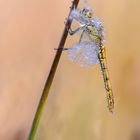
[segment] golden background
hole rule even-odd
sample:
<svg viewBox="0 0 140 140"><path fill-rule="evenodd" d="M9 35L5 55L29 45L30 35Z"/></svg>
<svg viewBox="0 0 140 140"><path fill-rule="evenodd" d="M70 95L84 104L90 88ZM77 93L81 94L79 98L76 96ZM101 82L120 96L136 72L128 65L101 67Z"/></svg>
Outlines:
<svg viewBox="0 0 140 140"><path fill-rule="evenodd" d="M89 0L90 5L94 8L95 14L99 16L105 27L106 38L106 42L108 65L115 98L115 109L113 114L110 114L106 106L105 93L102 77L100 72L99 65L88 68L82 68L77 65L72 63L67 60L66 52L64 52L61 58L45 108L39 127L36 140L140 140L140 72L140 54L140 40L139 36L140 32L140 19L139 15L140 11L140 0ZM26 140L30 129L34 114L40 98L43 87L51 66L55 53L54 48L57 48L64 26L64 21L68 14L71 1L69 0L58 0L54 1L44 0L1 0L0 3L0 140ZM74 37L68 37L65 47L70 47L74 41L78 40L79 35Z"/></svg>

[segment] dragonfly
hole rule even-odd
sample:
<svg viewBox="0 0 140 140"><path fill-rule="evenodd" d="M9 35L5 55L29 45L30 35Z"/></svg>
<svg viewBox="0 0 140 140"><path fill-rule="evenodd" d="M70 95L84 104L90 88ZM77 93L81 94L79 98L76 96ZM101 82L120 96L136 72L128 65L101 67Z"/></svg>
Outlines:
<svg viewBox="0 0 140 140"><path fill-rule="evenodd" d="M72 47L68 48L64 48L64 50L67 50L67 52L69 60L70 60L78 64L83 67L86 67L98 64L100 65L101 73L103 78L105 90L106 90L107 105L110 112L113 112L114 106L114 101L113 92L110 80L109 75L107 64L106 55L106 50L104 44L104 28L99 18L94 15L93 16L93 11L89 8L86 7L81 10L77 9L74 9L69 17L77 21L79 25L78 28L74 29L71 29L71 26L68 30L68 32L70 35L74 35L80 31L82 31L80 35L80 38L78 42L74 43Z"/></svg>

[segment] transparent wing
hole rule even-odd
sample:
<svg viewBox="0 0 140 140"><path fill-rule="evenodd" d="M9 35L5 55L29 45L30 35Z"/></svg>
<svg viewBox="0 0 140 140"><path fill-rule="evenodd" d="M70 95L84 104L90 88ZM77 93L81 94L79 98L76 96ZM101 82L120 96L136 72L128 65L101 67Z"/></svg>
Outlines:
<svg viewBox="0 0 140 140"><path fill-rule="evenodd" d="M98 33L97 35L101 38L103 42L105 41L104 28L102 23L98 17L94 16L91 21L91 23L94 27L95 28L97 29Z"/></svg>
<svg viewBox="0 0 140 140"><path fill-rule="evenodd" d="M67 51L69 60L78 64L83 67L87 67L91 65L93 65L99 63L97 51L97 48L94 42L83 42L81 43L76 43Z"/></svg>
<svg viewBox="0 0 140 140"><path fill-rule="evenodd" d="M70 18L73 19L73 18L77 20L78 21L79 21L80 11L78 9L74 9L74 11L73 9L70 15Z"/></svg>

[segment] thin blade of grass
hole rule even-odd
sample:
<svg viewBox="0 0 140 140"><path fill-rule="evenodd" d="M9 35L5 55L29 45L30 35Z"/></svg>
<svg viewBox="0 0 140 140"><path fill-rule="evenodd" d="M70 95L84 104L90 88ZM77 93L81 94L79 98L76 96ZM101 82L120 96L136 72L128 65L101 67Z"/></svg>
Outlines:
<svg viewBox="0 0 140 140"><path fill-rule="evenodd" d="M57 67L63 50L62 47L63 49L68 35L68 30L70 27L72 22L72 18L71 20L70 15L73 9L76 8L79 2L79 0L73 0L72 2L72 6L71 6L69 14L65 26L60 42L58 46L58 49L56 50L56 54L53 62L47 79L45 84L44 89L42 93L42 95L38 106L37 109L32 125L29 135L28 140L34 140L36 133L39 123L42 113L43 109L44 109L45 103L47 99L49 92L51 86L54 78Z"/></svg>

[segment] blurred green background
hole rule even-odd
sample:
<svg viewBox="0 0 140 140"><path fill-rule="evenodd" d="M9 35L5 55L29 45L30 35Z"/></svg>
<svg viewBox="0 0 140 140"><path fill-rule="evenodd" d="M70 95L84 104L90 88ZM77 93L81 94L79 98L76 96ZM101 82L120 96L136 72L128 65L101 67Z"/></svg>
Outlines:
<svg viewBox="0 0 140 140"><path fill-rule="evenodd" d="M140 49L140 43L139 39L140 29L140 20L139 16L140 10L140 0L89 0L88 2L94 10L96 15L101 19L105 27L107 55L109 71L115 98L115 109L113 114L109 113L107 108L105 92L102 78L98 64L89 68L82 68L77 65L72 63L67 60L67 56L65 52L62 55L50 92L41 120L36 138L36 140L140 140L140 111L139 107L140 103L140 57L139 53ZM71 1L69 0L59 0L55 1L43 0L0 0L0 66L1 64L0 73L0 140L26 140L30 129L35 111L39 101L44 84L50 69L55 53L54 48L57 48L64 26L64 21L68 14ZM74 37L68 37L65 47L70 47L79 37L78 35Z"/></svg>

